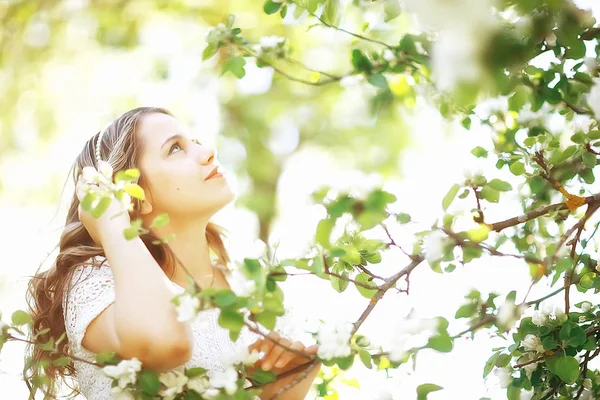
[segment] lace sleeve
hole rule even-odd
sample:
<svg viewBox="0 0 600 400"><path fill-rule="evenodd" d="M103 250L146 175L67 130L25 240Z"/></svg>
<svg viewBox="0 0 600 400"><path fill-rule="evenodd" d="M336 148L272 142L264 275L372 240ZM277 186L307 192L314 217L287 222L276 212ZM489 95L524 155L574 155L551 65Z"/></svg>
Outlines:
<svg viewBox="0 0 600 400"><path fill-rule="evenodd" d="M63 298L63 306L65 321L65 326L68 339L77 350L81 350L83 338L90 323L105 309L115 301L115 297L114 280L109 265L105 263L99 266L91 264L87 264L79 266L75 269L71 283Z"/></svg>

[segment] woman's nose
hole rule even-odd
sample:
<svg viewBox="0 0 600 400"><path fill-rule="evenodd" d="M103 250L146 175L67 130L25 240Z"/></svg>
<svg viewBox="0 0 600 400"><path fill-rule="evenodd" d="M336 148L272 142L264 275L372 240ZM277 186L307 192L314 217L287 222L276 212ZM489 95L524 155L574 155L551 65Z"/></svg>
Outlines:
<svg viewBox="0 0 600 400"><path fill-rule="evenodd" d="M206 165L210 164L214 162L216 157L216 150L214 147L210 146L201 146L199 147L197 156L198 158L198 162L202 164L202 165Z"/></svg>

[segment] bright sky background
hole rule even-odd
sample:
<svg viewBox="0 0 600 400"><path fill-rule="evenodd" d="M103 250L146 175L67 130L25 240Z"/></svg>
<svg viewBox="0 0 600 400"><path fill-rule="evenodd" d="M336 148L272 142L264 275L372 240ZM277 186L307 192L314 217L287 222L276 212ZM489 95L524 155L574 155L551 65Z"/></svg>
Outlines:
<svg viewBox="0 0 600 400"><path fill-rule="evenodd" d="M57 243L72 187L68 186L60 206L23 205L16 193L51 179L62 185L72 161L87 138L81 132L92 132L105 125L109 116L104 105L126 93L135 93L140 103L163 105L189 116L193 125L203 136L214 137L219 130L219 78L203 77L203 91L192 90L186 85L188 78L203 68L197 56L191 54L172 61L178 69L177 80L155 87L124 78L140 66L149 52L168 52L174 50L165 45L130 54L98 59L93 49L83 55L75 66L61 64L47 72L54 78L48 81L61 82L63 76L79 77L81 84L71 98L57 98L64 106L64 112L57 115L57 121L64 127L63 134L52 143L51 148L39 148L24 133L23 140L29 147L27 151L4 160L1 178L6 191L0 194L0 220L5 228L0 233L4 257L3 265L0 269L0 307L6 320L15 309L24 308L24 293L27 279ZM441 199L452 184L463 180L464 172L480 169L489 177L506 178L505 171L496 171L492 161L478 160L469 154L477 144L490 149L490 134L481 130L464 131L460 126L446 123L436 110L422 106L411 121L413 145L403 155L399 166L402 176L385 184L385 188L398 196L397 210L410 213L419 228L424 229L442 215ZM411 274L411 296L388 292L360 331L386 348L394 329L413 307L419 317L445 316L451 319L467 293L474 287L484 293L518 291L517 300L522 300L529 285L528 266L512 260L484 258L448 275L436 275L424 264ZM455 341L455 350L448 355L425 350L419 354L416 373L408 367L397 369L390 380L383 382L384 374L374 375L357 360L353 369L345 374L347 378L356 377L361 383L361 392L339 385L341 399L378 399L377 391L386 386L394 389L394 399L415 399L415 388L421 383L434 383L443 386L445 390L429 395L430 400L453 399L505 399L505 390L497 388L493 373L485 383L482 378L483 367L493 347L511 344L479 332L475 341L464 339ZM311 147L294 155L287 164L280 184L279 217L274 228L273 239L280 242L278 258L301 256L308 247L317 222L323 215L323 210L310 204L309 193L326 183L335 187L358 189L372 186L379 178L343 168L326 152ZM342 295L335 293L327 282L311 277L291 277L285 285L287 300L310 319L355 321L368 302L351 285ZM257 221L250 212L229 206L216 219L232 231L231 251L234 257L249 256L261 249L254 241L257 233ZM11 399L26 399L26 388L21 378L23 346L9 342L0 355L0 386ZM486 209L486 217L490 222L519 214L518 202L509 199ZM398 252L390 251L374 272L386 276L405 266L408 261ZM258 91L268 86L269 71L248 74L239 84L243 90ZM391 231L396 241L410 248L415 228ZM203 36L203 31L192 26L180 26L190 44ZM233 146L227 149L225 141L220 151L224 159L231 159L244 150ZM579 0L581 7L595 7L595 17L600 19L600 7L591 0ZM147 40L165 33L158 19ZM549 289L540 285L529 295L531 300L547 293ZM80 101L90 92L95 92L94 105ZM109 88L100 87L101 82L123 78ZM464 329L463 325L450 323L450 333ZM120 74L104 69L102 63L119 68ZM294 134L285 137L280 145L294 139ZM471 205L457 202L456 207L468 209ZM573 299L577 301L579 293L573 290ZM162 44L178 42L165 39Z"/></svg>

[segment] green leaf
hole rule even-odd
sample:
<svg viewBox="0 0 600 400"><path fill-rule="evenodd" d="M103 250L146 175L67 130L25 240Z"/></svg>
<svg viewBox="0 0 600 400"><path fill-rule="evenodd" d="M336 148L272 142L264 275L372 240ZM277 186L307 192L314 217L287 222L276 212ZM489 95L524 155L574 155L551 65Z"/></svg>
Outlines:
<svg viewBox="0 0 600 400"><path fill-rule="evenodd" d="M489 226L484 224L480 224L478 228L475 228L470 230L466 232L469 239L475 242L481 242L487 239L489 234L491 230Z"/></svg>
<svg viewBox="0 0 600 400"><path fill-rule="evenodd" d="M242 314L238 312L233 310L229 310L225 309L226 310L221 310L218 321L223 328L238 331L243 327L244 323L244 319Z"/></svg>
<svg viewBox="0 0 600 400"><path fill-rule="evenodd" d="M204 61L209 59L215 55L218 51L218 46L212 45L214 44L209 44L204 50L202 56L202 60Z"/></svg>
<svg viewBox="0 0 600 400"><path fill-rule="evenodd" d="M30 323L32 320L31 315L26 312L22 310L17 310L12 314L11 319L12 323L17 326L21 326Z"/></svg>
<svg viewBox="0 0 600 400"><path fill-rule="evenodd" d="M140 386L143 392L149 395L153 396L157 394L160 389L161 385L158 374L151 370L143 370L139 376L139 380Z"/></svg>
<svg viewBox="0 0 600 400"><path fill-rule="evenodd" d="M93 203L96 197L96 195L92 193L87 193L81 202L82 209L86 211L90 211L92 208Z"/></svg>
<svg viewBox="0 0 600 400"><path fill-rule="evenodd" d="M368 82L372 84L372 85L383 89L387 89L389 86L388 87L388 82L386 78L383 74L379 73L375 74L368 77Z"/></svg>
<svg viewBox="0 0 600 400"><path fill-rule="evenodd" d="M152 221L151 227L163 227L167 225L169 221L169 217L168 213L163 213L154 218L153 223Z"/></svg>
<svg viewBox="0 0 600 400"><path fill-rule="evenodd" d="M490 202L491 203L499 203L500 193L498 190L494 189L487 185L480 190L479 195L481 198L486 200Z"/></svg>
<svg viewBox="0 0 600 400"><path fill-rule="evenodd" d="M96 362L101 365L115 365L119 363L120 361L118 356L116 352L102 352L98 354L95 357Z"/></svg>
<svg viewBox="0 0 600 400"><path fill-rule="evenodd" d="M486 158L488 155L488 151L482 147L478 146L471 150L471 152L475 157L482 158Z"/></svg>
<svg viewBox="0 0 600 400"><path fill-rule="evenodd" d="M417 400L426 400L429 393L441 390L444 388L440 386L435 384L427 383L426 384L422 384L417 387Z"/></svg>
<svg viewBox="0 0 600 400"><path fill-rule="evenodd" d="M276 380L276 374L271 371L266 371L260 368L259 368L252 374L252 378L251 379L257 383L257 384L262 385L272 382Z"/></svg>
<svg viewBox="0 0 600 400"><path fill-rule="evenodd" d="M508 191L512 190L512 188L511 184L505 181L503 181L499 179L493 179L487 183L487 185L496 190L501 191Z"/></svg>
<svg viewBox="0 0 600 400"><path fill-rule="evenodd" d="M67 366L71 362L71 358L69 357L61 357L53 361L53 365L59 367L63 367Z"/></svg>
<svg viewBox="0 0 600 400"><path fill-rule="evenodd" d="M427 347L431 348L440 352L450 352L453 347L453 339L447 335L436 335L431 337L428 342Z"/></svg>
<svg viewBox="0 0 600 400"><path fill-rule="evenodd" d="M591 140L595 140L600 139L600 130L593 130L588 133L588 138Z"/></svg>
<svg viewBox="0 0 600 400"><path fill-rule="evenodd" d="M363 349L362 349L358 351L359 356L364 365L369 369L372 369L372 358L369 352Z"/></svg>
<svg viewBox="0 0 600 400"><path fill-rule="evenodd" d="M352 54L352 63L357 72L369 72L372 67L370 60L358 49L353 49Z"/></svg>
<svg viewBox="0 0 600 400"><path fill-rule="evenodd" d="M455 317L456 319L461 318L471 318L478 308L478 304L476 303L470 303L462 306L456 311Z"/></svg>
<svg viewBox="0 0 600 400"><path fill-rule="evenodd" d="M558 360L556 364L556 374L565 382L569 384L574 383L579 375L579 364L575 358L571 356L566 356Z"/></svg>
<svg viewBox="0 0 600 400"><path fill-rule="evenodd" d="M523 163L519 161L514 161L510 166L510 168L509 168L512 173L517 176L522 175L524 172L525 174L525 167Z"/></svg>
<svg viewBox="0 0 600 400"><path fill-rule="evenodd" d="M594 168L596 165L597 160L597 156L595 154L585 151L582 155L582 159L584 164L590 168Z"/></svg>
<svg viewBox="0 0 600 400"><path fill-rule="evenodd" d="M222 74L224 74L229 71L235 76L240 79L245 76L245 71L244 67L246 63L244 57L239 56L233 57L227 60L223 67ZM279 2L275 4L280 4Z"/></svg>
<svg viewBox="0 0 600 400"><path fill-rule="evenodd" d="M325 7L322 16L326 23L335 26L339 25L339 0L325 0Z"/></svg>
<svg viewBox="0 0 600 400"><path fill-rule="evenodd" d="M220 308L226 308L236 304L238 298L233 291L228 289L223 289L225 290L221 290L215 294L214 301L215 305Z"/></svg>
<svg viewBox="0 0 600 400"><path fill-rule="evenodd" d="M335 223L335 220L328 218L320 221L317 226L316 239L317 243L321 244L325 248L331 248L330 240L330 236Z"/></svg>
<svg viewBox="0 0 600 400"><path fill-rule="evenodd" d="M348 370L352 365L354 361L354 356L352 353L352 355L345 357L340 358L336 358L335 360L338 366L343 370Z"/></svg>
<svg viewBox="0 0 600 400"><path fill-rule="evenodd" d="M444 211L448 208L454 199L460 188L460 185L456 184L454 184L450 189L443 199L442 204Z"/></svg>
<svg viewBox="0 0 600 400"><path fill-rule="evenodd" d="M127 193L132 197L141 200L145 200L145 194L143 189L137 184L133 183L129 183L124 186L123 190Z"/></svg>
<svg viewBox="0 0 600 400"><path fill-rule="evenodd" d="M131 169L129 169L118 171L115 175L115 182L124 181L132 181L140 177L140 170L135 168Z"/></svg>
<svg viewBox="0 0 600 400"><path fill-rule="evenodd" d="M581 144L585 142L585 135L581 132L579 132L571 136L571 141L573 141L575 143Z"/></svg>
<svg viewBox="0 0 600 400"><path fill-rule="evenodd" d="M336 291L341 293L342 292L346 289L349 283L347 279L349 275L348 276L348 272L345 271L340 274L344 279L333 276L330 277L330 281L332 286Z"/></svg>
<svg viewBox="0 0 600 400"><path fill-rule="evenodd" d="M585 331L581 327L577 326L571 330L571 331L568 342L570 346L575 347L585 344L587 337Z"/></svg>
<svg viewBox="0 0 600 400"><path fill-rule="evenodd" d="M264 5L263 9L266 14L269 15L276 13L280 8L282 4L283 3L276 2L270 1L272 0L267 0L265 4Z"/></svg>
<svg viewBox="0 0 600 400"><path fill-rule="evenodd" d="M396 216L396 221L401 224L405 224L411 221L411 217L409 214L403 213L401 213Z"/></svg>
<svg viewBox="0 0 600 400"><path fill-rule="evenodd" d="M200 367L192 367L194 368L190 368L185 371L185 376L187 376L189 378L193 378L204 374L208 372L208 370L204 368Z"/></svg>
<svg viewBox="0 0 600 400"><path fill-rule="evenodd" d="M101 217L108 208L110 204L113 199L110 197L103 197L92 211L91 214L94 218L98 218Z"/></svg>
<svg viewBox="0 0 600 400"><path fill-rule="evenodd" d="M258 313L255 317L257 322L264 326L265 327L270 330L274 329L276 322L277 315L274 312L266 310L265 311Z"/></svg>
<svg viewBox="0 0 600 400"><path fill-rule="evenodd" d="M494 366L496 361L500 354L500 352L496 352L489 358L485 364L483 374L483 378L486 378L492 370Z"/></svg>
<svg viewBox="0 0 600 400"><path fill-rule="evenodd" d="M355 283L356 288L363 297L370 299L372 299L377 292L376 286L373 282L369 281L370 276L367 273L363 272L356 276L354 280L359 283L362 283L373 287L375 289L368 289L360 285Z"/></svg>

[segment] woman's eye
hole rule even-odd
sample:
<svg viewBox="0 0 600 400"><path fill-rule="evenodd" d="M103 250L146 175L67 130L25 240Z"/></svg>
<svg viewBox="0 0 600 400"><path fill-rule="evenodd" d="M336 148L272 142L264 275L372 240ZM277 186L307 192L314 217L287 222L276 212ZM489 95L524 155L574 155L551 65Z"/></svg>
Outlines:
<svg viewBox="0 0 600 400"><path fill-rule="evenodd" d="M177 143L176 143L172 145L169 151L169 154L172 154L173 153L173 149L176 148L182 149L181 148L181 146Z"/></svg>

